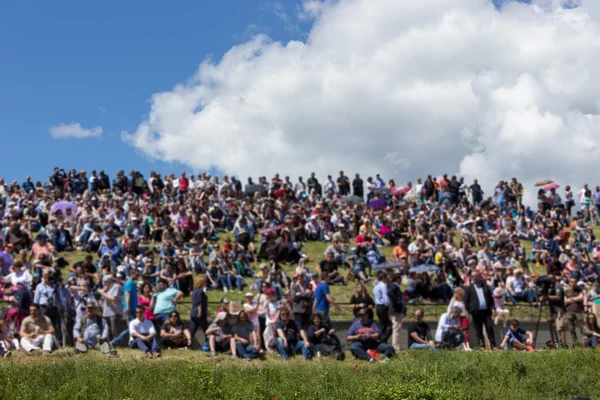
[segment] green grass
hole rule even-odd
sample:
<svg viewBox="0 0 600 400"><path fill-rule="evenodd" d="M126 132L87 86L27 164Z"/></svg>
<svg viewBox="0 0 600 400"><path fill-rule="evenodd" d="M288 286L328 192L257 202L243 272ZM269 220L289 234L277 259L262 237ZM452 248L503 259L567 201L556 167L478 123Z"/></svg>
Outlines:
<svg viewBox="0 0 600 400"><path fill-rule="evenodd" d="M545 351L535 353L511 352L445 352L440 356L427 352L405 351L386 364L372 364L356 361L349 356L345 362L323 359L306 362L296 359L285 362L271 354L266 361L235 362L223 356L212 359L200 352L165 351L161 360L146 361L140 352L124 350L114 359L95 353L75 357L69 350L61 350L50 356L28 356L20 354L0 361L0 399L177 399L192 398L215 399L379 399L383 400L408 399L566 399L578 396L596 398L600 392L600 382L597 378L597 352L586 350Z"/></svg>

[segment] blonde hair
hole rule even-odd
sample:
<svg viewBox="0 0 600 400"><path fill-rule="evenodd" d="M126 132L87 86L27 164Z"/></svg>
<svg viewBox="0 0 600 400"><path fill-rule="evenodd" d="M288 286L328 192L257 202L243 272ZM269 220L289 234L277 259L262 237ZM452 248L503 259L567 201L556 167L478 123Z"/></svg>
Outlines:
<svg viewBox="0 0 600 400"><path fill-rule="evenodd" d="M459 301L463 301L464 297L464 291L461 287L457 287L454 291L454 297Z"/></svg>
<svg viewBox="0 0 600 400"><path fill-rule="evenodd" d="M194 284L194 289L200 289L205 287L206 285L206 278L202 276L201 276L197 278Z"/></svg>

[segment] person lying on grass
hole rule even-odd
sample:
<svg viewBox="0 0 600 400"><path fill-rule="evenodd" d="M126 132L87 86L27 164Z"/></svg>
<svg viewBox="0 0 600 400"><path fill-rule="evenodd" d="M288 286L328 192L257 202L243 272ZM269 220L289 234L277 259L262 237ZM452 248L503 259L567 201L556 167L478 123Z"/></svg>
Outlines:
<svg viewBox="0 0 600 400"><path fill-rule="evenodd" d="M500 348L504 348L508 350L513 349L519 350L534 351L533 344L533 335L531 332L527 331L519 326L519 320L513 319L510 323L510 325L506 332L505 336L501 344L500 343Z"/></svg>

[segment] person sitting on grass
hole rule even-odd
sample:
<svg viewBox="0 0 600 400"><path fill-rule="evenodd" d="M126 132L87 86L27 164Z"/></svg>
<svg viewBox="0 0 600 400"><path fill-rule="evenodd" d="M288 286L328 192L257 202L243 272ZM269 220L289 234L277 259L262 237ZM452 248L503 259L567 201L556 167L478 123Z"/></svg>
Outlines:
<svg viewBox="0 0 600 400"><path fill-rule="evenodd" d="M232 328L233 337L231 339L231 344L232 358L237 358L238 356L246 360L250 360L258 356L258 349L259 347L257 334L253 323L249 320L248 315L245 311L239 311L237 322Z"/></svg>
<svg viewBox="0 0 600 400"><path fill-rule="evenodd" d="M295 354L302 353L302 360L310 360L312 357L312 349L306 333L295 320L291 318L291 314L288 309L282 308L279 313L280 319L276 325L276 331L277 335L276 344L277 349L284 360L288 360L290 353Z"/></svg>
<svg viewBox="0 0 600 400"><path fill-rule="evenodd" d="M435 347L435 343L432 339L429 326L423 320L424 316L424 312L421 308L414 311L414 321L407 326L408 334L408 345L409 349L416 350L427 349L437 353L440 351Z"/></svg>
<svg viewBox="0 0 600 400"><path fill-rule="evenodd" d="M213 322L206 331L206 335L208 336L209 345L211 352L211 356L216 357L217 351L226 352L230 350L231 346L230 341L232 337L230 328L227 324L227 312L219 312Z"/></svg>
<svg viewBox="0 0 600 400"><path fill-rule="evenodd" d="M130 336L129 347L133 349L137 348L143 351L148 359L156 358L160 358L160 350L156 338L156 331L153 322L144 318L144 314L145 310L142 306L137 306L135 313L137 318L130 322L129 327Z"/></svg>
<svg viewBox="0 0 600 400"><path fill-rule="evenodd" d="M466 339L464 330L460 322L460 316L462 311L460 307L454 307L449 313L445 313L441 316L438 329L441 329L441 341L442 345L457 349L470 350L465 343Z"/></svg>
<svg viewBox="0 0 600 400"><path fill-rule="evenodd" d="M53 349L60 347L54 335L55 331L51 321L47 316L41 315L40 306L34 303L29 306L30 315L23 320L20 333L21 341L21 346L28 354L35 350L40 350L41 345L45 354L51 354Z"/></svg>
<svg viewBox="0 0 600 400"><path fill-rule="evenodd" d="M585 336L584 345L586 347L590 347L594 348L598 347L599 342L600 338L600 327L598 324L597 319L595 314L589 313L586 319L584 327L584 338Z"/></svg>
<svg viewBox="0 0 600 400"><path fill-rule="evenodd" d="M383 353L385 357L380 361L384 362L395 354L394 346L380 341L381 332L375 323L368 318L368 313L366 309L362 309L358 311L359 319L353 323L349 329L347 336L347 340L350 344L350 351L357 358L371 362L378 361L370 354L373 349L378 353Z"/></svg>
<svg viewBox="0 0 600 400"><path fill-rule="evenodd" d="M164 348L174 348L185 349L191 346L191 336L189 330L185 328L178 311L172 311L169 315L169 319L162 325L160 334L161 338L161 343Z"/></svg>
<svg viewBox="0 0 600 400"><path fill-rule="evenodd" d="M510 325L506 332L505 336L500 346L500 347L508 350L513 349L519 350L534 351L533 344L533 335L531 332L527 331L519 326L519 322L516 318L510 321Z"/></svg>
<svg viewBox="0 0 600 400"><path fill-rule="evenodd" d="M75 342L74 354L86 353L88 349L95 349L107 355L117 355L109 340L109 331L108 324L96 312L96 307L95 303L88 303L86 307L86 313L77 319L73 331L73 335Z"/></svg>
<svg viewBox="0 0 600 400"><path fill-rule="evenodd" d="M321 314L315 313L312 317L312 323L308 328L308 337L313 348L313 352L327 356L331 355L338 360L344 360L345 356L339 339L335 334L335 330L328 325L323 323L323 318Z"/></svg>

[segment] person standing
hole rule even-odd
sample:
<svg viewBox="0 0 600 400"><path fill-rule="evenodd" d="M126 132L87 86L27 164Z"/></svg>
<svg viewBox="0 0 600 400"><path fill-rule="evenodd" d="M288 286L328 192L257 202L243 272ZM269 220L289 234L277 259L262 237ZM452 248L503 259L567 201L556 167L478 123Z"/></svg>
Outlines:
<svg viewBox="0 0 600 400"><path fill-rule="evenodd" d="M315 299L313 305L313 313L318 312L323 316L323 320L327 323L329 322L329 314L330 306L333 305L338 313L340 313L341 309L330 294L329 285L329 274L326 272L322 272L320 281L316 275L314 281L316 285L315 294Z"/></svg>
<svg viewBox="0 0 600 400"><path fill-rule="evenodd" d="M361 198L362 200L364 197L364 183L359 174L357 173L352 183L353 193L353 195Z"/></svg>
<svg viewBox="0 0 600 400"><path fill-rule="evenodd" d="M199 328L204 334L206 340L206 330L208 327L208 310L207 308L208 298L205 291L206 285L206 277L201 276L196 279L192 293L192 305L190 313L190 333L192 341Z"/></svg>
<svg viewBox="0 0 600 400"><path fill-rule="evenodd" d="M102 317L106 320L109 325L111 338L115 338L118 331L118 322L122 317L122 304L123 290L121 285L115 281L114 275L106 274L103 279L104 281L104 288L98 292L104 297L104 300L102 312Z"/></svg>
<svg viewBox="0 0 600 400"><path fill-rule="evenodd" d="M124 294L123 299L123 313L127 319L127 327L135 317L135 311L138 305L137 282L139 274L138 270L135 268L131 268L129 272L129 277L123 286L123 290ZM116 346L124 339L130 335L127 328L116 338L112 341L112 345Z"/></svg>
<svg viewBox="0 0 600 400"><path fill-rule="evenodd" d="M392 345L396 351L400 351L400 339L402 323L404 317L406 313L406 303L401 289L402 275L398 273L393 275L393 280L388 287L388 296L390 304L389 308L390 312L390 317L392 325Z"/></svg>
<svg viewBox="0 0 600 400"><path fill-rule="evenodd" d="M337 191L339 195L344 196L348 195L350 192L350 181L347 176L344 175L344 171L340 171L339 174L336 185L337 185Z"/></svg>
<svg viewBox="0 0 600 400"><path fill-rule="evenodd" d="M574 345L578 341L576 330L578 329L583 337L583 329L584 323L583 319L584 303L584 295L582 291L578 286L577 278L571 277L569 281L569 289L564 294L564 302L566 311L565 320L566 327L570 333Z"/></svg>
<svg viewBox="0 0 600 400"><path fill-rule="evenodd" d="M154 311L156 317L155 320L156 326L160 328L169 317L170 312L177 311L176 303L185 297L182 292L174 288L169 288L166 280L160 279L158 285L158 291L154 295L151 302L151 307Z"/></svg>
<svg viewBox="0 0 600 400"><path fill-rule="evenodd" d="M388 285L389 281L385 271L380 271L377 275L377 279L378 281L374 288L374 301L376 306L375 310L378 318L378 326L381 333L379 340L385 343L391 335L393 329L390 317L390 302L388 294Z"/></svg>
<svg viewBox="0 0 600 400"><path fill-rule="evenodd" d="M479 272L475 272L472 277L473 281L471 285L466 290L464 302L468 312L472 315L473 323L476 331L478 342L485 348L485 341L483 331L483 326L485 325L489 343L492 348L496 347L492 317L494 303L490 288L488 287Z"/></svg>

